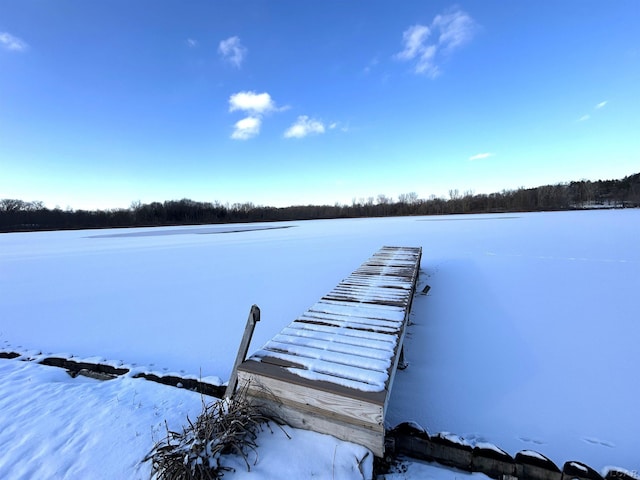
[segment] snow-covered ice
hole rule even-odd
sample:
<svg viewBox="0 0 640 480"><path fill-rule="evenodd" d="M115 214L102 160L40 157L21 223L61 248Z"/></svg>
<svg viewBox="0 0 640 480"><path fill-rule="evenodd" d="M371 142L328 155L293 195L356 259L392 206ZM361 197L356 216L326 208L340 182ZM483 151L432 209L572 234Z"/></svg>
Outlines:
<svg viewBox="0 0 640 480"><path fill-rule="evenodd" d="M449 430L471 442L491 442L511 454L528 449L538 451L559 465L575 459L599 470L609 464L640 471L638 399L640 388L636 357L640 331L635 300L640 287L640 210L603 211L311 221L256 225L251 227L289 227L269 230L228 231L228 226L0 234L0 350L101 357L153 372L228 378L251 304L259 304L262 314L249 352L256 351L384 245L423 246L422 269L418 291L429 285L429 295L416 295L405 343L408 368L397 373L387 416L389 426L412 419L433 433ZM30 477L22 455L39 453L42 468L81 469L89 463L117 462L107 468L129 468L150 444L152 431L165 417L174 423L199 409L200 397L189 392L128 378L103 383L69 378L61 371L43 380L30 363L2 360L0 385L2 445L13 442L12 450L0 460L0 472L23 472L23 478ZM64 450L53 433L67 421L90 443L84 425L62 407L59 413L29 393L29 378L48 399L70 390L97 403L117 404L121 387L128 392L152 389L150 402L119 416L134 426L132 432L121 430L122 438L140 433L145 448L125 454L78 460L78 444ZM21 413L47 421L23 423L21 440L4 432L16 432ZM70 453L51 459L53 449ZM167 408L153 402L166 396Z"/></svg>

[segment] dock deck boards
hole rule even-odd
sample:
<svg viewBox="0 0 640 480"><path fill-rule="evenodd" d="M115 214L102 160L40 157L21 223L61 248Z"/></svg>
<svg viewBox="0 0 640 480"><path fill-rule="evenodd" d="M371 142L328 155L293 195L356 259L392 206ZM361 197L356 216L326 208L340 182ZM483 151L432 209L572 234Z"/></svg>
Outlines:
<svg viewBox="0 0 640 480"><path fill-rule="evenodd" d="M384 418L397 366L417 280L422 251L420 247L383 247L373 256L239 366L238 383L246 386L249 398L293 426L330 434L342 439L365 445L378 457L384 454Z"/></svg>

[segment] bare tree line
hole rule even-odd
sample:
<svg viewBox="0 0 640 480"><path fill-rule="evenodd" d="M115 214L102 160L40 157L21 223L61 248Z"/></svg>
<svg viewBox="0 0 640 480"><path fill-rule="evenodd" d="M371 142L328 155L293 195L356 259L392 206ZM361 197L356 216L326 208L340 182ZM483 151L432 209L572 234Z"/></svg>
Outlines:
<svg viewBox="0 0 640 480"><path fill-rule="evenodd" d="M384 194L366 198L354 198L350 205L304 205L281 208L255 205L251 202L228 204L217 202L200 202L187 199L147 203L133 202L129 209L97 210L47 209L41 201L25 201L14 199L0 199L0 232L94 228L199 224L342 218L475 213L488 213L605 208L640 207L640 173L617 180L580 181L530 188L522 188L489 194L476 194L471 191L461 193L456 189L450 190L448 198L432 196L423 200L414 192L401 194L395 199Z"/></svg>

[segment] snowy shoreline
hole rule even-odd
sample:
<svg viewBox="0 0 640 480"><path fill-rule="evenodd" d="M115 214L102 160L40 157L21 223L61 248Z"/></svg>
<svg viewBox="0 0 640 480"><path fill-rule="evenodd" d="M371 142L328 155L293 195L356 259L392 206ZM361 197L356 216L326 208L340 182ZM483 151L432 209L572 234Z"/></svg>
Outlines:
<svg viewBox="0 0 640 480"><path fill-rule="evenodd" d="M633 300L640 286L640 257L634 241L640 236L640 212L636 210L521 214L516 220L492 222L493 216L467 216L468 221L434 222L418 217L296 222L297 228L208 235L178 235L86 239L87 231L0 234L0 310L5 312L0 330L0 351L70 352L83 359L97 355L160 373L227 378L250 304L258 303L264 314L250 351L256 350L335 285L383 244L421 244L424 251L419 289L429 284L429 294L416 296L406 343L409 368L397 375L387 416L390 426L412 419L432 431L452 431L473 442L489 441L512 453L529 448L540 451L561 466L566 460L580 460L599 470L608 465L619 465L634 471L640 469L635 448L640 421L633 413L640 386L634 371L634 345L640 337Z"/></svg>

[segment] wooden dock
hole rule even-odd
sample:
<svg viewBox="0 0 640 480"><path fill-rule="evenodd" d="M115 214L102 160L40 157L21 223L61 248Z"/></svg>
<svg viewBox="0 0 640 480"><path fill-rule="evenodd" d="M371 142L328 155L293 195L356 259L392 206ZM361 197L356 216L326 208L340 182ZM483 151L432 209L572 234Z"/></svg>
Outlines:
<svg viewBox="0 0 640 480"><path fill-rule="evenodd" d="M238 384L245 388L250 399L291 426L333 435L339 438L366 446L377 456L384 456L385 415L395 374L398 364L418 275L422 251L420 247L383 247L325 296L238 367Z"/></svg>

